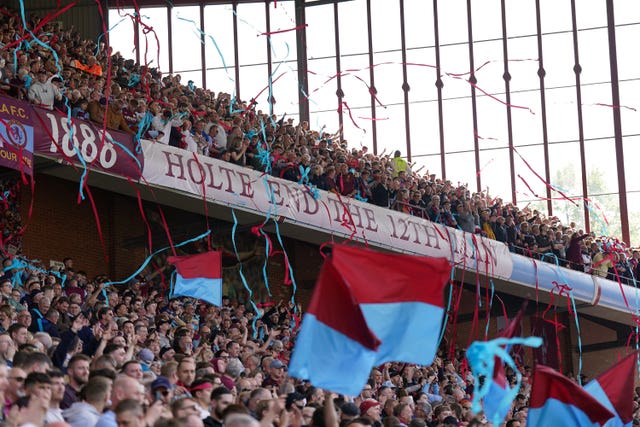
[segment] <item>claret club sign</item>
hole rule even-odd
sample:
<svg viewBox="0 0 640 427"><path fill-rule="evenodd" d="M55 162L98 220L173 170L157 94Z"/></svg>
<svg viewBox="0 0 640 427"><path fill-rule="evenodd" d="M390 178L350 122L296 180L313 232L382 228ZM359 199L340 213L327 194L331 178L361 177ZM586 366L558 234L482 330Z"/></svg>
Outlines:
<svg viewBox="0 0 640 427"><path fill-rule="evenodd" d="M33 170L34 132L30 113L31 109L29 104L9 98L0 98L0 166L11 168L22 172L31 175Z"/></svg>

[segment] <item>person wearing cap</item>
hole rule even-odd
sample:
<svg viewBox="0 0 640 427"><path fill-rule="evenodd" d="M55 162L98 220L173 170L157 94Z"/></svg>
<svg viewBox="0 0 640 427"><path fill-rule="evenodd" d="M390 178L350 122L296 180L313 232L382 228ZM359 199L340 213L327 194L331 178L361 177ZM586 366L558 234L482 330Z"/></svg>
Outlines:
<svg viewBox="0 0 640 427"><path fill-rule="evenodd" d="M492 223L494 234L497 241L505 243L508 241L508 237L507 228L505 224L506 218L500 215L496 217L496 221Z"/></svg>
<svg viewBox="0 0 640 427"><path fill-rule="evenodd" d="M287 394L285 402L285 410L291 411L294 405L299 411L302 411L307 403L304 395L298 392L293 392Z"/></svg>
<svg viewBox="0 0 640 427"><path fill-rule="evenodd" d="M367 418L372 422L375 427L381 427L381 403L373 399L367 399L362 402L359 407L360 413L363 418Z"/></svg>
<svg viewBox="0 0 640 427"><path fill-rule="evenodd" d="M167 409L171 404L174 399L174 390L172 385L168 378L163 376L159 376L151 383L150 390L151 395L149 401L161 400Z"/></svg>
<svg viewBox="0 0 640 427"><path fill-rule="evenodd" d="M283 362L279 360L275 359L270 362L268 370L268 376L264 380L261 386L269 389L272 387L279 387L286 376L285 371L285 366Z"/></svg>
<svg viewBox="0 0 640 427"><path fill-rule="evenodd" d="M360 409L355 403L351 402L346 402L341 405L340 410L340 418L341 424L347 422L356 418L360 415Z"/></svg>
<svg viewBox="0 0 640 427"><path fill-rule="evenodd" d="M149 371L151 363L153 362L155 357L152 351L148 348L143 348L138 352L137 357L140 363L143 373Z"/></svg>

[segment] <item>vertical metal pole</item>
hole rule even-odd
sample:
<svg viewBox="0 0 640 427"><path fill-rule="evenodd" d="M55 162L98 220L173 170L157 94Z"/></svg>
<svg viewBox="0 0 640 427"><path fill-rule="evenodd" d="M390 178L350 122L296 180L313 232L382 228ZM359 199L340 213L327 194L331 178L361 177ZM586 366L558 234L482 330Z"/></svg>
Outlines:
<svg viewBox="0 0 640 427"><path fill-rule="evenodd" d="M334 22L335 44L336 76L337 74L336 83L337 85L336 94L338 102L338 113L340 137L342 140L344 137L343 129L344 117L342 106L344 95L341 82L341 60L340 43L339 20L338 3L334 3Z"/></svg>
<svg viewBox="0 0 640 427"><path fill-rule="evenodd" d="M443 106L442 89L444 85L441 75L440 50L438 11L437 4L438 0L433 0L434 32L435 49L436 61L436 82L438 101L438 113L440 140L440 154L442 179L446 181L445 141L444 140Z"/></svg>
<svg viewBox="0 0 640 427"><path fill-rule="evenodd" d="M626 193L626 187L622 133L621 122L620 108L612 108L614 125L615 146L617 167L619 200L620 208L620 216L623 242L630 243L630 234ZM612 101L614 106L620 106L619 83L617 61L616 34L614 10L614 4L613 0L607 0L607 18L609 50L612 96Z"/></svg>
<svg viewBox="0 0 640 427"><path fill-rule="evenodd" d="M169 73L172 74L174 70L173 65L173 47L172 49L173 42L172 19L172 7L167 7L167 22L168 42L168 46L167 50L169 65Z"/></svg>
<svg viewBox="0 0 640 427"><path fill-rule="evenodd" d="M468 37L469 63L470 75L469 80L472 84L470 85L471 91L472 115L473 134L476 177L476 188L479 193L482 189L482 185L479 146L477 110L476 89L477 80L475 74L474 47L472 15L471 8L471 0L467 0L467 17Z"/></svg>
<svg viewBox="0 0 640 427"><path fill-rule="evenodd" d="M273 106L275 102L275 99L273 95L272 76L272 66L271 43L271 38L269 34L266 37L267 65L267 80L269 83L269 93L268 97L269 109L269 114L273 116ZM265 1L265 8L266 32L269 33L271 32L270 18L270 1Z"/></svg>
<svg viewBox="0 0 640 427"><path fill-rule="evenodd" d="M201 64L202 68L201 73L202 83L202 87L207 88L207 82L206 77L207 73L206 60L206 52L205 35L204 37L205 31L205 22L204 13L205 7L204 2L201 2L199 6L200 18L200 27L202 32L200 38L201 36L201 47L200 51L201 55Z"/></svg>
<svg viewBox="0 0 640 427"><path fill-rule="evenodd" d="M377 135L376 110L376 105L375 96L377 92L375 85L374 59L373 52L373 38L371 14L371 0L367 0L367 22L368 44L369 75L370 80L369 85L371 91L370 95L371 117L375 120L372 120L372 143L373 145L372 150L374 154L378 153Z"/></svg>
<svg viewBox="0 0 640 427"><path fill-rule="evenodd" d="M409 95L410 87L407 76L407 67L405 27L404 10L404 0L400 0L400 19L401 41L401 45L403 81L402 87L404 94L405 124L405 130L407 161L411 162L411 137L410 118Z"/></svg>
<svg viewBox="0 0 640 427"><path fill-rule="evenodd" d="M508 41L507 36L506 13L506 4L505 0L501 0L502 39L503 47L503 53L504 71L503 78L505 82L505 96L506 104L507 124L509 151L509 167L511 190L511 195L512 203L517 204L515 175L513 133L511 111L510 86L511 77L509 71Z"/></svg>
<svg viewBox="0 0 640 427"><path fill-rule="evenodd" d="M238 29L237 8L238 4L235 0L233 3L233 30L234 50L235 72L235 99L241 99L240 84L240 75L239 52L238 33ZM233 108L232 106L229 107Z"/></svg>
<svg viewBox="0 0 640 427"><path fill-rule="evenodd" d="M537 73L539 77L540 98L541 106L541 120L543 136L544 165L545 169L545 179L549 184L551 181L549 155L549 149L547 123L546 105L545 80L546 73L544 67L543 57L542 38L540 4L540 0L536 0L536 18L537 32L538 60L539 64ZM546 188L547 208L549 215L553 215L553 207L551 190L547 185Z"/></svg>
<svg viewBox="0 0 640 427"><path fill-rule="evenodd" d="M588 186L586 170L586 165L584 136L581 89L581 80L580 75L582 70L579 59L578 36L576 11L575 0L571 0L572 28L574 51L574 65L573 69L575 74L576 98L576 103L578 119L579 148L580 154L580 162L582 185L582 196L585 201L588 196ZM586 232L590 232L590 224L589 211L585 202L583 212Z"/></svg>
<svg viewBox="0 0 640 427"><path fill-rule="evenodd" d="M307 97L309 93L308 80L308 67L307 60L306 37L306 29L305 0L295 0L295 11L296 27L300 28L296 33L297 64L298 68L298 85L299 109L300 121L310 121L309 101Z"/></svg>

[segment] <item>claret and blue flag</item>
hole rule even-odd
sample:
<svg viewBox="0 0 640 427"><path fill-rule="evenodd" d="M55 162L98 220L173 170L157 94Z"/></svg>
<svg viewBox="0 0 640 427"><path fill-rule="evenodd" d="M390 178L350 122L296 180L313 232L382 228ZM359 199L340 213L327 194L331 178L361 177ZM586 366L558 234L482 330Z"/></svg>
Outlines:
<svg viewBox="0 0 640 427"><path fill-rule="evenodd" d="M176 277L173 295L197 298L217 306L222 306L222 267L221 252L217 251L211 251L195 255L181 256L172 256L168 258L168 262L176 267Z"/></svg>
<svg viewBox="0 0 640 427"><path fill-rule="evenodd" d="M315 386L352 396L357 395L365 384L373 367L387 361L396 361L428 365L432 362L436 352L444 313L443 300L444 287L448 282L451 266L448 260L386 253L337 244L322 267L310 305L303 321L289 367L289 375L310 380Z"/></svg>
<svg viewBox="0 0 640 427"><path fill-rule="evenodd" d="M495 365L492 380L487 394L484 398L483 403L484 412L488 419L493 421L498 420L503 421L511 408L511 400L507 400L509 392L509 384L508 384L503 363L497 356L494 361ZM499 333L498 337L505 338L513 338L517 333L526 305L517 314L506 328Z"/></svg>
<svg viewBox="0 0 640 427"><path fill-rule="evenodd" d="M614 417L613 413L599 401L576 383L551 368L539 364L535 369L527 419L527 427L533 427L552 426L556 427L593 426L601 426Z"/></svg>
<svg viewBox="0 0 640 427"><path fill-rule="evenodd" d="M631 426L633 422L633 404L635 372L637 365L637 350L626 357L596 378L585 385L584 389L615 414L615 417L608 421L605 425L607 427L623 427Z"/></svg>

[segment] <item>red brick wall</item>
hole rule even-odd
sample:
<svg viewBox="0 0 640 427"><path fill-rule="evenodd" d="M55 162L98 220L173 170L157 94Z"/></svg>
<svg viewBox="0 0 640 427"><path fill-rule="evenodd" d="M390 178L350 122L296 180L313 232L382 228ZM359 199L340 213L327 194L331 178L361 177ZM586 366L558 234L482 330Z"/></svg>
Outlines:
<svg viewBox="0 0 640 427"><path fill-rule="evenodd" d="M30 259L38 259L48 266L50 260L62 261L66 256L74 259L74 268L86 271L90 277L104 272L115 278L122 278L134 271L145 258L144 250L123 248L122 244L125 239L145 232L135 199L96 189L91 189L105 242L104 250L101 243L92 207L88 197L81 203L77 205L78 184L49 176L38 174L36 178L33 213L23 239L23 253ZM22 192L22 203L21 207L23 220L27 220L31 193L28 189L24 188ZM105 251L109 258L109 264L105 260Z"/></svg>

